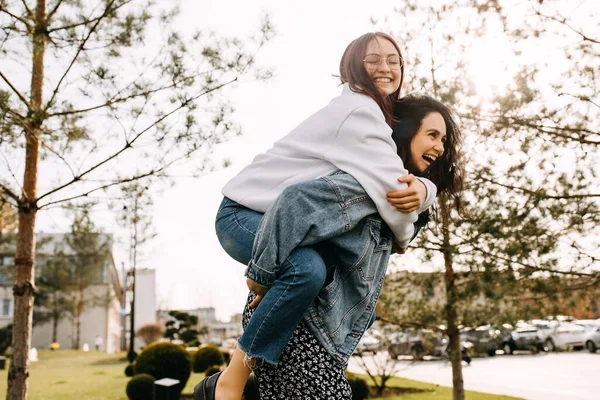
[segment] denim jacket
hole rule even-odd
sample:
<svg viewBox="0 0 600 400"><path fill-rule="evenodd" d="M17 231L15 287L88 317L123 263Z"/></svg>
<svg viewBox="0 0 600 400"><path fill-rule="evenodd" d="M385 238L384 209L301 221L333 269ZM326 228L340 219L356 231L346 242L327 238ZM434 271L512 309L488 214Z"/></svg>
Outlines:
<svg viewBox="0 0 600 400"><path fill-rule="evenodd" d="M264 216L254 244L253 256L245 275L262 285L270 286L275 278L277 269L295 247L314 245L320 249L328 267L328 278L326 284L305 315L304 320L310 330L332 356L345 365L374 317L375 306L383 283L392 248L393 234L377 213L376 206L355 178L341 171L332 175L292 185L285 190ZM415 226L415 235L420 227Z"/></svg>

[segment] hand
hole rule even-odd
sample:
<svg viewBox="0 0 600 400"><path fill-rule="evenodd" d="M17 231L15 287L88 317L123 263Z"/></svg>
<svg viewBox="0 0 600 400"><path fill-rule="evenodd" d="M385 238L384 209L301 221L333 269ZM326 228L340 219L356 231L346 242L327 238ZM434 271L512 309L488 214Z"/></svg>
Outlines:
<svg viewBox="0 0 600 400"><path fill-rule="evenodd" d="M250 291L256 294L257 295L255 299L251 302L250 307L251 308L256 308L261 301L265 294L268 292L269 288L264 287L260 285L254 281L249 278L247 278L247 285Z"/></svg>
<svg viewBox="0 0 600 400"><path fill-rule="evenodd" d="M397 254L405 254L407 249L407 247L399 247L395 242L392 246L392 253Z"/></svg>
<svg viewBox="0 0 600 400"><path fill-rule="evenodd" d="M416 211L424 202L427 196L427 190L424 184L412 174L398 178L399 182L408 184L408 188L397 191L387 193L387 201L399 211L406 213Z"/></svg>

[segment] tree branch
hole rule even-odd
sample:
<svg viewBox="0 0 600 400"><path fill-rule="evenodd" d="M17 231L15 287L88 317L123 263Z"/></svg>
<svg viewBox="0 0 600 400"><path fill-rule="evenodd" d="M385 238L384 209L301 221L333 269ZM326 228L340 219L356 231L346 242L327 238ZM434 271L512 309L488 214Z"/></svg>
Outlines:
<svg viewBox="0 0 600 400"><path fill-rule="evenodd" d="M26 26L29 31L31 28L28 21L8 11L7 9L0 7L0 12L3 12L22 23Z"/></svg>
<svg viewBox="0 0 600 400"><path fill-rule="evenodd" d="M550 16L543 14L538 10L536 8L535 12L539 17L549 19L559 23L567 27L580 36L581 36L584 41L588 41L593 43L600 44L600 41L597 40L589 37L580 31L574 28L570 25L567 22L566 18L558 19L560 18Z"/></svg>
<svg viewBox="0 0 600 400"><path fill-rule="evenodd" d="M56 13L63 2L63 0L58 0L54 8L48 13L47 18L47 22L50 22L55 13Z"/></svg>
<svg viewBox="0 0 600 400"><path fill-rule="evenodd" d="M538 296L532 295L534 296L524 297L521 299L525 300L542 300L547 298L553 296L558 293L571 293L575 291L584 290L592 287L600 283L600 273L590 274L591 280L580 283L568 286L564 286L559 289L555 289L551 293Z"/></svg>
<svg viewBox="0 0 600 400"><path fill-rule="evenodd" d="M105 164L118 157L122 153L128 149L143 135L158 124L175 113L201 97L207 94L220 89L225 86L237 81L238 77L209 89L187 100L180 105L158 119L137 134L131 141L127 141L125 145L119 150L107 158L91 167L87 170L75 177L70 181L44 194L37 199L38 201L69 186L74 183L82 180L82 178Z"/></svg>
<svg viewBox="0 0 600 400"><path fill-rule="evenodd" d="M511 124L515 124L531 128L547 134L578 142L582 144L600 145L600 141L589 140L561 133L558 131L564 131L579 134L584 133L592 135L598 135L598 133L587 129L551 126L534 124L524 119L514 117L500 116L491 116L487 118L483 117L477 117L461 114L460 117L476 121L483 121L492 123L496 123L496 119L503 118L507 120Z"/></svg>
<svg viewBox="0 0 600 400"><path fill-rule="evenodd" d="M561 199L582 199L587 198L600 197L600 193L579 194L569 195L551 195L541 194L537 191L525 188L507 184L501 183L496 181L479 175L474 178L499 186L503 187L508 189L521 191L528 194L545 199L552 199L556 200Z"/></svg>
<svg viewBox="0 0 600 400"><path fill-rule="evenodd" d="M76 114L84 113L107 107L134 99L138 97L143 97L154 94L160 91L170 89L176 86L182 82L176 82L176 83L166 86L150 90L143 92L133 94L129 96L117 98L110 99L102 104L83 109L73 110L54 113L48 114L48 117L64 116Z"/></svg>
<svg viewBox="0 0 600 400"><path fill-rule="evenodd" d="M23 193L25 191L17 178L14 173L11 167L8 159L4 153L5 152L0 151L7 165L7 167L11 175Z"/></svg>
<svg viewBox="0 0 600 400"><path fill-rule="evenodd" d="M80 27L78 26L83 26L99 21L105 17L105 15L102 15L95 18L76 23L69 25L62 26L57 28L49 29L48 31L49 33L53 33L61 30L65 30Z"/></svg>
<svg viewBox="0 0 600 400"><path fill-rule="evenodd" d="M104 190L114 186L136 181L147 177L156 175L158 171L159 172L163 170L161 169L157 170L152 170L143 174L137 175L133 177L114 181L108 184L95 188L84 193L67 198L54 201L44 204L38 207L38 210L49 207L49 206L74 200L80 198L87 197L91 194L95 192Z"/></svg>
<svg viewBox="0 0 600 400"><path fill-rule="evenodd" d="M9 197L13 199L18 203L19 201L20 200L18 195L17 195L11 190L6 186L4 184L0 183L0 190Z"/></svg>
<svg viewBox="0 0 600 400"><path fill-rule="evenodd" d="M42 146L49 150L49 151L65 163L64 164L69 168L74 178L76 174L70 165L63 156L53 149L43 141L41 141Z"/></svg>
<svg viewBox="0 0 600 400"><path fill-rule="evenodd" d="M493 258L507 262L516 264L521 266L526 269L534 271L546 272L559 274L564 275L584 277L589 277L595 275L592 273L579 272L571 271L564 271L556 269L546 268L541 267L533 265L526 264L526 263L509 259L496 254L490 253L480 248L477 248L476 251L480 252L480 253Z"/></svg>
<svg viewBox="0 0 600 400"><path fill-rule="evenodd" d="M25 0L21 0L21 2L23 5L28 15L28 16L32 16L33 14L31 10L29 8Z"/></svg>
<svg viewBox="0 0 600 400"><path fill-rule="evenodd" d="M29 103L25 97L20 93L2 72L0 72L0 76L7 84L19 98L30 111L31 107Z"/></svg>
<svg viewBox="0 0 600 400"><path fill-rule="evenodd" d="M584 102L588 102L594 105L595 107L600 108L600 105L594 102L590 97L577 95L566 93L559 93L558 96L569 96L577 99Z"/></svg>
<svg viewBox="0 0 600 400"><path fill-rule="evenodd" d="M104 11L89 31L87 35L84 40L80 44L76 52L68 67L60 79L57 85L54 90L52 95L45 108L48 109L53 102L64 80L68 74L78 58L80 53L82 52L87 42L95 31L102 19L104 19L108 14L116 0L111 0L107 5Z"/></svg>

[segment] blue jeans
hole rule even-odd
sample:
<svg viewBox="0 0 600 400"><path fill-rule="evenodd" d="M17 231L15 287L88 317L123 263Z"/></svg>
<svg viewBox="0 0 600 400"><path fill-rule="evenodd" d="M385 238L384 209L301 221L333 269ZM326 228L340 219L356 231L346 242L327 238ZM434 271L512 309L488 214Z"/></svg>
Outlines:
<svg viewBox="0 0 600 400"><path fill-rule="evenodd" d="M277 364L280 355L292 336L294 330L324 285L326 277L326 266L319 252L314 247L307 246L294 249L282 263L277 278L258 306L238 342L241 350L249 356L262 359L271 364ZM247 265L251 259L254 242L263 214L249 209L225 197L218 211L215 225L217 236L224 250L238 262Z"/></svg>

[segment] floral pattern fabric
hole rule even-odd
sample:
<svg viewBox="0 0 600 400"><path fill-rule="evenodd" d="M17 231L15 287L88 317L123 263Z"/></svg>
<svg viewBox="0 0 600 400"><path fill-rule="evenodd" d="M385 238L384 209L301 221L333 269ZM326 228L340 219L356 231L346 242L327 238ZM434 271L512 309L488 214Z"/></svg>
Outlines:
<svg viewBox="0 0 600 400"><path fill-rule="evenodd" d="M343 369L319 343L302 321L295 330L291 339L282 354L277 366L266 363L259 363L253 368L258 383L261 400L343 400L352 398L351 389L345 377ZM250 293L243 313L242 324L245 329L253 312L249 305L256 295Z"/></svg>

